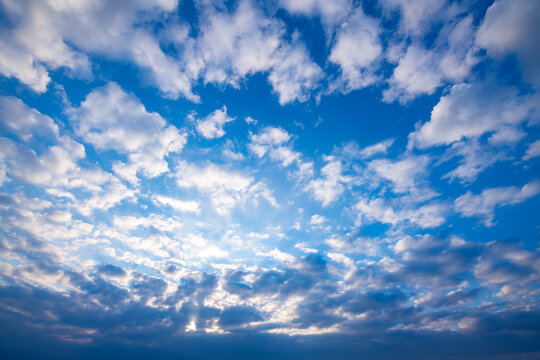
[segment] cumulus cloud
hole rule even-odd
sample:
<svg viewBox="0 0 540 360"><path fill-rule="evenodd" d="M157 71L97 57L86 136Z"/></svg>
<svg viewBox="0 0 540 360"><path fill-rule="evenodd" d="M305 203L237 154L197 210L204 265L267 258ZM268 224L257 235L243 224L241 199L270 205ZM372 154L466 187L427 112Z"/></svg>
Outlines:
<svg viewBox="0 0 540 360"><path fill-rule="evenodd" d="M382 52L382 46L380 38L381 29L377 20L366 15L359 5L341 26L337 32L335 43L332 48L329 58L329 61L339 66L341 70L341 77L333 86L340 88L346 92L368 86L374 83L377 79L375 72L375 65Z"/></svg>
<svg viewBox="0 0 540 360"><path fill-rule="evenodd" d="M302 0L280 0L280 5L289 11L290 13L308 16L319 16L326 25L331 27L341 22L352 8L352 4L350 0L339 0L330 2L322 0L310 0L306 1Z"/></svg>
<svg viewBox="0 0 540 360"><path fill-rule="evenodd" d="M85 147L66 136L60 136L58 127L51 118L29 107L19 99L12 97L1 97L0 102L1 125L7 133L13 134L22 141L26 143L40 140L53 145L43 147L39 153L27 144L22 144L9 138L0 138L2 145L0 152L0 163L4 164L7 174L15 179L34 184L52 184L62 182L64 177L78 169L77 162L85 157Z"/></svg>
<svg viewBox="0 0 540 360"><path fill-rule="evenodd" d="M284 0L267 3L248 0L179 2L172 0L102 2L45 0L41 2L0 0L3 21L0 27L0 74L7 77L0 101L0 323L6 357L44 358L57 342L62 353L99 355L114 348L137 357L171 358L180 353L189 358L275 356L358 358L436 358L442 348L450 358L507 358L522 348L521 358L538 349L540 251L530 241L535 226L518 223L523 239L495 240L489 236L512 232L512 228L487 230L480 240L459 220L459 236L452 233L459 216L476 218L486 226L494 226L501 207L521 222L520 213L534 208L540 189L537 179L513 185L512 178L535 179L539 147L537 138L538 106L531 51L516 40L538 27L532 21L537 5L497 0L489 7L446 1L382 0L377 4L348 1ZM365 111L362 104L369 103L370 89L342 98L339 94L370 86L383 101L407 102L423 94L441 93L441 99L427 98L404 107L399 104L381 104ZM191 87L196 85L213 97L200 106ZM376 125L377 116L395 116L396 126ZM431 115L407 136L414 121L429 112L437 101ZM186 118L197 141L187 144ZM163 97L139 86L137 81L157 87ZM52 81L58 91L40 95L28 90L45 91ZM275 94L270 104L259 96L268 89ZM243 120L235 123L224 102ZM489 179L477 175L497 165ZM499 34L501 25L510 27L508 34ZM501 184L500 173L513 173ZM315 99L319 106L297 103ZM512 66L522 66L523 79ZM201 343L211 350L201 355ZM351 114L362 122L350 124ZM497 45L490 36L502 37Z"/></svg>
<svg viewBox="0 0 540 360"><path fill-rule="evenodd" d="M299 153L294 151L288 143L292 136L288 132L281 128L269 126L263 129L257 134L250 134L248 148L251 152L260 158L266 155L268 155L272 160L280 162L282 166L286 167L295 162L300 166L302 165Z"/></svg>
<svg viewBox="0 0 540 360"><path fill-rule="evenodd" d="M372 157L376 155L385 155L390 147L392 146L395 140L396 139L387 139L385 140L380 142L373 145L368 146L364 148L359 151L359 155L363 158L368 158Z"/></svg>
<svg viewBox="0 0 540 360"><path fill-rule="evenodd" d="M263 198L273 205L277 205L272 193L267 189L265 185L259 182L255 182L253 177L237 171L230 171L211 163L205 166L199 166L185 162L181 162L176 173L176 182L179 187L188 188L194 188L203 193L208 195L216 211L221 215L227 215L235 206L244 204L249 200L256 200L259 198Z"/></svg>
<svg viewBox="0 0 540 360"><path fill-rule="evenodd" d="M525 160L527 160L538 157L540 156L540 140L537 140L529 145L527 149L525 154L522 159Z"/></svg>
<svg viewBox="0 0 540 360"><path fill-rule="evenodd" d="M479 174L488 168L492 166L497 162L505 159L505 154L500 151L495 151L486 147L481 145L478 140L474 140L470 141L460 141L452 144L452 145L445 153L446 158L460 157L459 164L456 168L444 175L443 178L448 178L450 182L457 178L463 183L470 183L474 182Z"/></svg>
<svg viewBox="0 0 540 360"><path fill-rule="evenodd" d="M377 159L370 162L367 169L374 172L380 178L390 182L392 187L392 192L399 193L411 192L417 190L419 180L423 178L427 172L427 167L431 160L426 156L410 156L398 161L391 161L387 159Z"/></svg>
<svg viewBox="0 0 540 360"><path fill-rule="evenodd" d="M494 57L498 58L511 54L516 54L522 66L525 80L537 87L540 85L540 67L537 60L540 56L540 46L538 46L538 35L540 32L539 18L540 6L536 1L518 0L514 1L510 0L497 0L488 9L481 25L476 35L476 41L478 45L488 50L489 54Z"/></svg>
<svg viewBox="0 0 540 360"><path fill-rule="evenodd" d="M424 0L417 1L409 0L383 0L379 3L388 11L399 11L400 16L399 25L402 32L408 35L416 36L423 35L432 23L440 19L441 15L439 11L444 7L447 2L446 0L438 0L434 1Z"/></svg>
<svg viewBox="0 0 540 360"><path fill-rule="evenodd" d="M85 157L85 151L82 145L68 138L64 139L59 143L46 149L43 153L39 155L33 150L25 146L6 138L0 138L2 144L0 152L0 162L7 163L8 168L7 173L16 179L35 184L51 184L55 182L77 167L77 161Z"/></svg>
<svg viewBox="0 0 540 360"><path fill-rule="evenodd" d="M392 77L388 80L389 88L383 92L383 100L389 102L397 100L401 103L405 103L423 94L433 94L435 90L447 82L458 82L466 79L472 68L478 61L473 44L472 35L474 31L472 15L455 22L450 22L440 31L438 41L433 49L427 49L422 45L414 43L409 46L403 55L399 57L398 63L393 72Z"/></svg>
<svg viewBox="0 0 540 360"><path fill-rule="evenodd" d="M482 219L485 226L493 226L495 217L495 209L499 207L513 205L521 203L530 198L536 195L540 192L540 183L536 180L521 187L514 187L516 186L492 188L483 190L480 194L475 195L469 191L455 200L455 210L464 216L469 217L478 217Z"/></svg>
<svg viewBox="0 0 540 360"><path fill-rule="evenodd" d="M523 96L519 96L516 89L493 86L487 83L477 83L467 84L453 85L449 93L441 98L438 103L433 109L430 121L426 122L417 130L409 135L409 146L415 146L419 148L441 145L447 145L465 138L477 138L488 132L493 133L510 126L514 126L533 116L536 107L534 98Z"/></svg>
<svg viewBox="0 0 540 360"><path fill-rule="evenodd" d="M227 109L225 105L221 109L216 110L202 119L196 121L196 126L197 132L205 138L210 139L219 138L226 134L223 128L226 124L235 120L235 118L231 117L227 114Z"/></svg>
<svg viewBox="0 0 540 360"><path fill-rule="evenodd" d="M284 38L285 26L281 21L268 17L250 1L243 0L230 12L222 12L211 6L203 6L203 14L200 34L195 45L183 36L178 45L183 48L187 68L194 78L202 77L205 83L228 84L238 88L243 79L258 72L269 72L268 80L282 105L295 101L306 101L311 95L311 91L318 86L323 71L311 59L308 51L300 41L287 42Z"/></svg>
<svg viewBox="0 0 540 360"><path fill-rule="evenodd" d="M306 191L310 192L313 198L321 202L323 206L327 206L338 199L345 190L345 185L353 180L350 177L343 174L342 161L330 157L327 159L327 163L321 170L321 177L310 181L305 188Z"/></svg>
<svg viewBox="0 0 540 360"><path fill-rule="evenodd" d="M0 123L3 129L7 133L11 133L16 135L22 140L26 142L33 140L36 136L48 139L56 139L59 135L59 128L51 118L29 107L19 99L14 97L0 97L0 115L1 113Z"/></svg>
<svg viewBox="0 0 540 360"><path fill-rule="evenodd" d="M177 5L177 0L158 0L150 2L132 2L126 1L113 3L69 2L47 2L25 1L17 4L6 2L5 8L13 26L9 31L4 30L1 37L8 50L0 59L0 70L6 76L15 76L38 92L44 92L50 80L47 69L67 68L76 76L89 77L92 70L89 58L83 51L116 59L125 57L137 65L153 84L165 95L176 99L181 95L195 102L199 98L191 92L191 81L176 62L162 51L156 38L138 25L141 12L150 18L175 9ZM13 36L8 37L10 30Z"/></svg>
<svg viewBox="0 0 540 360"><path fill-rule="evenodd" d="M296 101L305 102L311 97L311 93L316 89L323 74L319 66L312 61L307 50L303 45L297 44L290 46L286 46L281 48L278 52L278 58L269 75L268 80L272 86L274 91L278 93L279 103L282 105Z"/></svg>
<svg viewBox="0 0 540 360"><path fill-rule="evenodd" d="M200 207L198 202L190 200L191 201L182 200L161 195L156 195L151 198L156 203L161 204L169 206L174 209L181 212L187 212L200 213Z"/></svg>
<svg viewBox="0 0 540 360"><path fill-rule="evenodd" d="M128 94L115 83L110 83L103 87L93 90L79 106L68 110L71 120L75 127L75 132L88 143L93 145L97 150L114 150L121 154L126 154L129 162L125 163L118 161L113 166L113 170L122 177L134 183L138 181L137 173L141 173L148 177L153 177L163 174L169 170L167 161L163 158L170 154L179 152L187 142L186 135L179 130L173 125L169 125L160 115L154 112L148 112L140 100L132 94Z"/></svg>
<svg viewBox="0 0 540 360"><path fill-rule="evenodd" d="M360 199L353 207L357 214L357 225L361 225L362 223L379 222L392 225L411 224L417 225L421 228L434 228L443 224L446 220L445 216L448 211L447 206L441 203L433 202L422 205L413 204L400 200L386 200L382 198L370 199Z"/></svg>

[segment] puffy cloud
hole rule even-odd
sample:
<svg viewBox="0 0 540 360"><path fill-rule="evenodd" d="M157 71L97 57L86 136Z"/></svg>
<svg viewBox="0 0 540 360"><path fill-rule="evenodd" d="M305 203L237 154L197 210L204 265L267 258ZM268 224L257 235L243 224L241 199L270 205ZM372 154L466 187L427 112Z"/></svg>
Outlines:
<svg viewBox="0 0 540 360"><path fill-rule="evenodd" d="M171 232L179 230L183 225L171 218L166 218L162 216L154 214L150 214L149 216L142 217L127 215L129 216L119 216L115 215L113 219L114 226L124 231L130 231L138 228L139 227L149 228L152 227L160 231L165 232Z"/></svg>
<svg viewBox="0 0 540 360"><path fill-rule="evenodd" d="M462 183L471 183L475 181L478 174L499 161L505 159L504 153L486 149L476 140L470 141L462 141L454 143L445 153L445 157L451 158L454 157L460 157L459 165L454 169L443 176L443 178L447 178L451 181L455 179L460 179Z"/></svg>
<svg viewBox="0 0 540 360"><path fill-rule="evenodd" d="M479 279L481 284L489 286L502 286L500 292L496 295L508 300L513 297L508 292L511 288L525 296L528 289L527 283L539 280L537 270L540 265L540 257L538 251L531 252L523 249L523 245L518 239L510 239L508 240L499 240L488 243L484 253L474 268L474 275ZM521 290L515 288L516 285L521 286Z"/></svg>
<svg viewBox="0 0 540 360"><path fill-rule="evenodd" d="M320 16L323 22L329 26L335 25L341 22L352 8L352 4L350 0L339 0L330 2L322 0L280 0L280 5L292 14L296 14L310 16Z"/></svg>
<svg viewBox="0 0 540 360"><path fill-rule="evenodd" d="M187 212L200 213L200 209L199 204L195 201L187 201L169 197L161 195L156 195L151 198L156 203L161 204L169 206L178 211L183 212Z"/></svg>
<svg viewBox="0 0 540 360"><path fill-rule="evenodd" d="M64 138L59 143L48 148L39 155L33 150L25 146L6 138L0 138L1 147L0 152L0 162L7 163L7 171L13 178L34 184L38 184L51 185L59 181L69 172L77 168L77 161L85 157L85 151L82 145L68 138Z"/></svg>
<svg viewBox="0 0 540 360"><path fill-rule="evenodd" d="M323 206L327 206L338 199L345 190L345 184L349 183L352 180L349 176L343 175L342 162L330 157L327 159L327 163L321 170L321 177L310 181L305 188L305 190L310 192L313 198L321 202Z"/></svg>
<svg viewBox="0 0 540 360"><path fill-rule="evenodd" d="M359 151L359 155L363 158L368 158L381 154L386 154L388 150L393 144L395 140L396 139L387 139L385 140L380 142L373 145L368 146L364 148Z"/></svg>
<svg viewBox="0 0 540 360"><path fill-rule="evenodd" d="M0 160L8 175L18 180L34 184L41 184L50 185L61 182L67 175L71 175L78 168L77 162L85 157L85 147L66 136L60 136L59 128L51 118L29 107L19 99L12 97L0 97L0 125L6 132L14 135L27 144L25 145L8 138L0 138L2 145L0 151ZM28 143L34 144L39 140L52 145L46 147L36 146L41 151L37 152L32 148L28 147Z"/></svg>
<svg viewBox="0 0 540 360"><path fill-rule="evenodd" d="M374 83L377 79L374 73L375 69L374 67L382 52L382 46L380 38L381 29L377 20L364 14L361 7L359 5L341 26L337 32L335 43L332 48L329 58L329 61L340 66L341 70L341 78L336 83L330 86L340 88L346 92L368 86Z"/></svg>
<svg viewBox="0 0 540 360"><path fill-rule="evenodd" d="M258 155L263 156L267 151L269 146L278 146L288 142L291 137L284 129L275 127L266 127L258 134L251 134L250 139L253 143L252 150ZM253 145L257 145L261 146L260 148Z"/></svg>
<svg viewBox="0 0 540 360"><path fill-rule="evenodd" d="M268 79L273 89L278 94L280 105L296 101L306 101L310 96L313 89L317 87L323 71L311 60L306 47L298 40L289 43L284 39L285 27L281 21L265 16L262 11L254 6L251 1L244 0L239 2L235 10L230 13L218 11L211 6L204 6L200 35L196 40L196 44L190 45L190 40L181 39L179 45L184 47L184 56L187 60L187 67L195 78L201 76L205 82L229 84L237 88L244 78L259 72L269 72Z"/></svg>
<svg viewBox="0 0 540 360"><path fill-rule="evenodd" d="M450 82L462 81L467 78L473 66L478 62L473 41L473 19L471 15L460 20L448 22L439 32L437 41L432 49L427 49L419 43L414 42L408 47L403 55L396 58L398 64L388 82L390 87L383 92L383 101L390 102L397 100L401 103L405 103L423 94L433 94L435 90L445 83ZM393 62L392 56L388 58Z"/></svg>
<svg viewBox="0 0 540 360"><path fill-rule="evenodd" d="M399 25L402 32L414 36L423 35L432 24L434 22L440 19L440 15L438 12L444 7L447 2L446 0L438 0L434 1L424 0L383 0L379 2L386 9L392 11L399 10L401 16Z"/></svg>
<svg viewBox="0 0 540 360"><path fill-rule="evenodd" d="M0 167L3 171L3 183L9 179L44 186L47 193L57 198L70 200L70 205L82 214L89 215L96 209L106 210L126 199L134 199L134 191L130 190L115 177L98 168L83 168L80 163L86 156L85 147L64 134L60 133L59 128L52 119L29 107L18 99L12 97L0 98L1 124L3 129L21 140L23 144L8 138L0 138L2 145L0 152ZM77 197L70 191L78 191Z"/></svg>
<svg viewBox="0 0 540 360"><path fill-rule="evenodd" d="M523 156L522 160L527 160L538 157L540 156L540 140L538 140L530 144L526 151L525 155Z"/></svg>
<svg viewBox="0 0 540 360"><path fill-rule="evenodd" d="M311 218L310 220L310 224L315 225L321 225L327 221L328 220L327 218L323 216L318 214L314 214Z"/></svg>
<svg viewBox="0 0 540 360"><path fill-rule="evenodd" d="M368 170L372 171L379 177L392 183L392 190L396 193L400 193L411 192L417 190L419 180L423 178L427 172L427 167L431 160L426 156L410 156L400 160L393 162L387 159L379 159L371 161L368 166Z"/></svg>
<svg viewBox="0 0 540 360"><path fill-rule="evenodd" d="M476 41L478 45L488 50L489 54L495 57L501 57L510 54L516 54L522 66L525 80L536 86L540 86L540 66L537 61L540 56L540 47L538 44L538 35L540 32L540 19L538 14L540 13L540 6L539 2L524 0L497 0L488 9L481 25L476 35Z"/></svg>
<svg viewBox="0 0 540 360"><path fill-rule="evenodd" d="M227 110L226 106L223 106L222 109L218 109L208 115L204 118L197 121L196 128L198 133L207 139L219 138L226 134L223 128L226 124L235 120L235 118L231 117L227 114Z"/></svg>
<svg viewBox="0 0 540 360"><path fill-rule="evenodd" d="M32 55L27 53L26 50L19 45L14 43L2 35L0 39L0 45L3 50L0 54L0 73L7 77L14 77L31 88L36 92L41 93L45 92L50 81L51 80L46 68L42 65L35 61Z"/></svg>
<svg viewBox="0 0 540 360"><path fill-rule="evenodd" d="M488 132L495 132L520 123L532 115L536 107L534 98L519 96L516 89L492 86L488 83L475 83L471 84L460 84L452 86L450 92L442 97L432 111L430 121L426 122L417 130L409 135L409 147L415 146L419 148L425 148L438 145L447 145L465 138L477 138Z"/></svg>
<svg viewBox="0 0 540 360"><path fill-rule="evenodd" d="M401 238L393 245L393 249L399 261L394 263L396 267L388 265L387 269L390 277L416 283L427 284L434 292L439 289L446 289L458 286L470 276L471 268L476 264L483 250L480 244L464 241L456 237L440 238L429 235L419 235L415 237L406 236Z"/></svg>
<svg viewBox="0 0 540 360"><path fill-rule="evenodd" d="M176 182L179 187L194 188L201 192L209 195L212 204L217 212L222 215L228 214L238 204L244 204L249 200L256 200L260 197L264 198L273 205L277 205L271 193L264 184L255 182L253 177L237 172L228 170L211 163L205 166L199 166L185 162L181 162L177 170L176 177Z"/></svg>
<svg viewBox="0 0 540 360"><path fill-rule="evenodd" d="M14 97L0 97L0 124L5 132L15 134L26 142L31 141L35 136L39 136L51 139L56 139L59 135L59 128L50 117L42 114L36 110L29 107L19 99Z"/></svg>
<svg viewBox="0 0 540 360"><path fill-rule="evenodd" d="M372 222L374 221L395 226L403 224L413 224L423 228L434 228L443 224L446 220L445 216L448 210L446 205L436 202L420 205L401 200L392 200L388 201L382 198L377 198L372 200L365 199L361 199L352 207L357 213L357 225L367 222Z"/></svg>
<svg viewBox="0 0 540 360"><path fill-rule="evenodd" d="M178 98L180 94L194 101L199 99L191 92L191 80L181 69L178 63L162 51L157 40L149 32L138 26L143 14L150 19L175 9L177 5L177 0L158 0L149 2L138 2L124 1L112 3L72 2L63 2L49 1L45 2L27 1L18 3L4 2L8 15L12 22L11 36L9 31L4 31L1 37L7 48L6 56L0 56L0 71L7 76L15 76L39 92L44 92L50 79L45 68L55 69L61 67L67 68L77 76L88 77L91 72L90 60L82 51L113 58L127 58L140 67L153 85L157 86L167 97Z"/></svg>
<svg viewBox="0 0 540 360"><path fill-rule="evenodd" d="M234 13L219 12L212 8L206 9L201 27L201 35L197 40L196 52L192 56L200 56L204 64L200 69L206 82L229 83L234 86L238 86L239 81L246 76L257 72L270 70L275 61L274 55L281 43L281 37L284 30L281 23L267 17L249 1L240 1Z"/></svg>
<svg viewBox="0 0 540 360"><path fill-rule="evenodd" d="M281 128L275 127L266 127L257 134L249 134L250 143L248 145L248 149L253 153L259 157L262 157L268 154L272 160L280 162L282 166L286 167L295 162L300 166L302 165L300 158L300 154L291 149L287 144L291 138L291 136L288 132Z"/></svg>
<svg viewBox="0 0 540 360"><path fill-rule="evenodd" d="M540 193L540 183L537 181L533 181L520 188L515 186L492 188L483 190L480 194L474 196L470 191L459 197L455 201L455 210L464 216L469 217L479 217L483 219L485 226L494 226L495 210L498 207L519 204Z"/></svg>
<svg viewBox="0 0 540 360"><path fill-rule="evenodd" d="M139 171L148 177L154 177L168 171L168 163L164 158L171 153L177 153L182 149L187 140L185 135L172 125L167 125L166 121L158 114L153 112L147 112L143 104L134 95L126 93L115 83L110 83L103 87L93 90L77 108L71 108L68 113L74 125L76 133L99 150L111 149L128 156L128 163L116 162L113 166L113 170L123 177L133 182L139 181L136 175Z"/></svg>
<svg viewBox="0 0 540 360"><path fill-rule="evenodd" d="M278 58L269 75L268 80L272 86L274 91L278 93L279 103L282 105L296 101L304 102L310 98L312 92L317 86L323 74L319 66L312 61L306 48L302 45L293 43L293 45L282 47L278 52Z"/></svg>

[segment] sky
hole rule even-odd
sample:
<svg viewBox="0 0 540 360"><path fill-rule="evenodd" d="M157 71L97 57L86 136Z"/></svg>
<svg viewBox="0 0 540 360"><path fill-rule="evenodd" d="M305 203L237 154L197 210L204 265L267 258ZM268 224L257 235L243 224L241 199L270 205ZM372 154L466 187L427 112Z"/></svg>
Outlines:
<svg viewBox="0 0 540 360"><path fill-rule="evenodd" d="M535 0L270 0L0 0L0 354L10 359L540 359L540 2Z"/></svg>

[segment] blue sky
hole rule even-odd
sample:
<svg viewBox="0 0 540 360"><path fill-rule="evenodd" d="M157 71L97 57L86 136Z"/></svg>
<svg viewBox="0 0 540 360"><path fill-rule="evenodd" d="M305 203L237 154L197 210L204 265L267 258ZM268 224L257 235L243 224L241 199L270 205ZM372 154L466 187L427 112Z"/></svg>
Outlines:
<svg viewBox="0 0 540 360"><path fill-rule="evenodd" d="M393 0L367 1L333 0L218 1L206 0L98 1L63 0L23 1L0 0L0 345L6 359L134 358L247 359L390 359L403 358L494 359L533 358L540 353L540 266L538 210L540 206L540 2L532 0L462 1Z"/></svg>

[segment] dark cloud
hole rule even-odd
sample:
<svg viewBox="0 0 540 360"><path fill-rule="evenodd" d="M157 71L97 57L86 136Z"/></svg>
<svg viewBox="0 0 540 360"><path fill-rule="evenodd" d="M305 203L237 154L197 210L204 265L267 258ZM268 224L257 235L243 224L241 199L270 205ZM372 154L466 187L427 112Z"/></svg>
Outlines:
<svg viewBox="0 0 540 360"><path fill-rule="evenodd" d="M264 320L260 313L256 309L252 307L238 306L232 306L224 309L220 316L219 320L219 324L226 328L233 326L242 325L250 322L254 322Z"/></svg>
<svg viewBox="0 0 540 360"><path fill-rule="evenodd" d="M110 264L103 264L98 266L97 271L98 274L103 275L109 276L122 277L126 275L127 275L123 268Z"/></svg>

